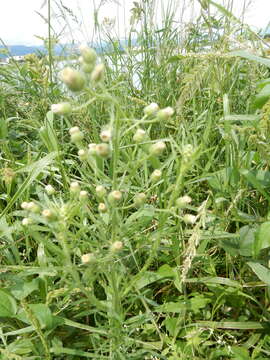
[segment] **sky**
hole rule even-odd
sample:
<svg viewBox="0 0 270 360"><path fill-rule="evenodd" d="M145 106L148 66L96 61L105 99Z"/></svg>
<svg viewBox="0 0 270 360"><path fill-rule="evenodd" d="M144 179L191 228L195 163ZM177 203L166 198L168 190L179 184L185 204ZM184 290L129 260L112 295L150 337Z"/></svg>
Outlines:
<svg viewBox="0 0 270 360"><path fill-rule="evenodd" d="M93 40L94 20L93 22L94 6L98 7L99 2L103 3L98 12L98 18L100 22L110 23L115 18L115 25L110 28L107 25L107 30L118 35L120 37L124 37L126 31L130 30L130 11L133 6L134 0L51 0L52 6L52 26L57 34L60 35L62 42L68 42L74 39L81 42L87 42ZM47 0L13 0L3 1L0 1L0 38L8 45L22 44L27 45L42 45L42 41L37 37L46 37L48 33L48 27L45 20L41 17L47 17ZM255 29L265 28L270 21L270 0L234 0L235 5L234 12L238 16L245 3L251 2L244 21ZM181 19L185 22L190 20L196 9L197 0L173 0L174 4L179 3L183 4L192 3L196 4L187 9L185 7L185 16ZM155 0L158 9L156 21L159 22L161 18L161 14L171 0ZM70 9L75 16L71 15L65 20L61 14L61 2L65 6ZM231 0L215 0L216 2L227 5ZM181 13L181 8L176 8L175 13Z"/></svg>

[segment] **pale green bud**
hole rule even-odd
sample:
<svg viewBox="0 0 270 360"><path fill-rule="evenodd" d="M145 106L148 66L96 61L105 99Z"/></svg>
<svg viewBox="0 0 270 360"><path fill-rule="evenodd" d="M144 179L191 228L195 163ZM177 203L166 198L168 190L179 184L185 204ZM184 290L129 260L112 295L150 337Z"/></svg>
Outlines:
<svg viewBox="0 0 270 360"><path fill-rule="evenodd" d="M81 189L79 183L75 181L76 182L71 182L70 187L70 192L74 194L76 194L80 193Z"/></svg>
<svg viewBox="0 0 270 360"><path fill-rule="evenodd" d="M97 65L96 65L92 73L91 74L91 78L92 82L96 83L101 81L102 80L103 80L105 69L105 68L104 64L99 64Z"/></svg>
<svg viewBox="0 0 270 360"><path fill-rule="evenodd" d="M94 143L92 143L88 145L88 149L89 149L88 151L89 155L97 155L96 146L98 145Z"/></svg>
<svg viewBox="0 0 270 360"><path fill-rule="evenodd" d="M185 214L183 218L183 220L186 224L190 224L193 225L196 221L196 216L195 216L191 214Z"/></svg>
<svg viewBox="0 0 270 360"><path fill-rule="evenodd" d="M104 142L109 142L111 140L112 136L112 131L109 129L105 129L101 131L100 136L101 140Z"/></svg>
<svg viewBox="0 0 270 360"><path fill-rule="evenodd" d="M70 90L76 92L76 91L80 91L84 88L85 84L85 79L83 75L78 71L70 67L65 67L60 73L60 78L66 85Z"/></svg>
<svg viewBox="0 0 270 360"><path fill-rule="evenodd" d="M149 149L149 152L151 155L158 156L162 154L166 148L166 144L162 141L160 141L156 142L157 143L151 145Z"/></svg>
<svg viewBox="0 0 270 360"><path fill-rule="evenodd" d="M28 210L32 212L33 213L39 213L40 209L40 208L36 203L32 202L31 201L28 205Z"/></svg>
<svg viewBox="0 0 270 360"><path fill-rule="evenodd" d="M138 129L137 129L133 137L134 142L139 143L143 141L147 138L147 132L140 128Z"/></svg>
<svg viewBox="0 0 270 360"><path fill-rule="evenodd" d="M46 191L48 195L52 195L55 194L56 191L52 185L49 184L45 186L45 191Z"/></svg>
<svg viewBox="0 0 270 360"><path fill-rule="evenodd" d="M78 152L79 159L82 161L83 161L87 160L88 156L88 151L84 150L85 149L80 149Z"/></svg>
<svg viewBox="0 0 270 360"><path fill-rule="evenodd" d="M105 203L99 203L98 207L98 211L102 213L108 212L107 211L107 207Z"/></svg>
<svg viewBox="0 0 270 360"><path fill-rule="evenodd" d="M110 204L114 204L118 202L122 199L122 195L121 191L117 190L115 190L111 192L110 193L108 196L108 201Z"/></svg>
<svg viewBox="0 0 270 360"><path fill-rule="evenodd" d="M22 223L23 226L28 226L32 224L33 222L31 218L23 218Z"/></svg>
<svg viewBox="0 0 270 360"><path fill-rule="evenodd" d="M81 191L80 191L79 195L79 199L82 201L84 201L88 199L88 192L84 190L83 190Z"/></svg>
<svg viewBox="0 0 270 360"><path fill-rule="evenodd" d="M65 102L64 103L54 104L51 105L51 111L56 114L63 115L65 115L71 113L72 109L71 103Z"/></svg>
<svg viewBox="0 0 270 360"><path fill-rule="evenodd" d="M21 204L21 208L24 210L28 210L29 204L28 202L22 202Z"/></svg>
<svg viewBox="0 0 270 360"><path fill-rule="evenodd" d="M104 197L107 193L106 189L101 185L97 185L95 191L96 189L96 193L99 198L104 198Z"/></svg>
<svg viewBox="0 0 270 360"><path fill-rule="evenodd" d="M79 48L81 54L84 62L88 64L92 64L96 62L97 56L95 50L89 47L85 44L81 44Z"/></svg>
<svg viewBox="0 0 270 360"><path fill-rule="evenodd" d="M56 218L56 214L51 210L49 209L45 209L42 211L42 215L46 220L51 221L55 219Z"/></svg>
<svg viewBox="0 0 270 360"><path fill-rule="evenodd" d="M82 264L89 264L94 263L96 262L96 258L94 254L92 253L88 253L86 254L85 254L81 256L81 260Z"/></svg>
<svg viewBox="0 0 270 360"><path fill-rule="evenodd" d="M111 246L111 251L113 252L117 252L121 250L122 250L123 246L123 243L120 241L115 241Z"/></svg>
<svg viewBox="0 0 270 360"><path fill-rule="evenodd" d="M144 108L144 114L148 116L155 114L159 109L159 108L158 104L154 103L152 103L150 104Z"/></svg>
<svg viewBox="0 0 270 360"><path fill-rule="evenodd" d="M162 173L162 171L158 169L154 170L150 177L150 178L152 182L156 182L161 179Z"/></svg>
<svg viewBox="0 0 270 360"><path fill-rule="evenodd" d="M97 155L105 158L109 156L110 154L110 148L108 144L106 143L99 143L101 144L97 144L95 148L96 152Z"/></svg>
<svg viewBox="0 0 270 360"><path fill-rule="evenodd" d="M166 107L166 108L159 110L157 114L157 118L161 120L166 120L170 118L174 113L174 109L170 107Z"/></svg>
<svg viewBox="0 0 270 360"><path fill-rule="evenodd" d="M92 72L94 68L94 64L82 63L81 68L83 72L88 73L86 74L92 73Z"/></svg>
<svg viewBox="0 0 270 360"><path fill-rule="evenodd" d="M84 137L84 134L79 130L80 131L75 130L77 131L74 131L70 133L71 135L70 134L71 138L71 142L76 143L74 144L79 143L83 140ZM76 126L75 128L77 128Z"/></svg>
<svg viewBox="0 0 270 360"><path fill-rule="evenodd" d="M136 207L140 207L141 206L146 202L147 197L145 193L139 193L135 195L134 198L134 204Z"/></svg>
<svg viewBox="0 0 270 360"><path fill-rule="evenodd" d="M179 208L184 208L190 203L191 203L192 200L190 196L186 195L182 197L181 197L176 200L176 206Z"/></svg>

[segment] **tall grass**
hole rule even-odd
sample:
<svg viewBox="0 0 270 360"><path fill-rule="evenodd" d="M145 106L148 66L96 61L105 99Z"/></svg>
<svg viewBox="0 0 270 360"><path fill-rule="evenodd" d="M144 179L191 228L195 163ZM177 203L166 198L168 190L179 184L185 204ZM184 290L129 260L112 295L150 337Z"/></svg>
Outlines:
<svg viewBox="0 0 270 360"><path fill-rule="evenodd" d="M102 66L94 67L93 53L81 48L85 60L74 67L92 66L90 73L85 73L86 82L70 68L61 73L62 81L77 93L64 88L57 74L49 75L54 68L53 50L49 59L31 56L21 67L15 64L6 69L0 69L3 82L0 88L1 186L0 209L1 264L0 315L1 359L226 359L268 359L270 352L268 329L269 325L269 113L269 59L261 57L266 53L264 41L230 13L231 1L227 8L215 5L214 1L201 1L198 17L186 27L175 21L175 9L182 5L177 21L184 18L184 5L171 0L162 12L162 27L156 19L158 2L148 0L133 5L133 34L128 34L123 52L118 38L107 36L112 48L97 61L106 64L104 74ZM51 2L67 20L72 14L63 3ZM96 38L105 39L101 24L96 23ZM134 73L140 78L140 87L134 83ZM53 38L52 19L47 20ZM95 20L99 6L95 3ZM132 46L133 35L137 46Z"/></svg>

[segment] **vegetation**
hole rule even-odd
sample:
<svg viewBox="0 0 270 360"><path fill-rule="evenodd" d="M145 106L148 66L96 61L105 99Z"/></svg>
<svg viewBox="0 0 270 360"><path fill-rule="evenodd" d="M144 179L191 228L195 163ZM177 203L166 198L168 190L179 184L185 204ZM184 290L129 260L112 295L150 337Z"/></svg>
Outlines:
<svg viewBox="0 0 270 360"><path fill-rule="evenodd" d="M269 196L270 182L269 138L270 122L270 61L267 57L267 43L223 7L210 0L200 1L200 16L184 29L175 24L176 1L170 1L164 14L162 28L154 23L154 1L134 2L132 22L136 40L135 47L130 34L125 52L119 47L120 42L107 35L114 49L98 60L94 51L86 46L80 46L81 59L60 71L52 53L47 59L30 56L24 64L14 63L0 69L0 145L1 149L0 246L1 251L0 288L0 358L4 360L73 359L240 359L270 359L269 319L270 287L269 253L270 241ZM103 28L96 22L96 35L102 35ZM68 8L60 7L67 17L73 15Z"/></svg>

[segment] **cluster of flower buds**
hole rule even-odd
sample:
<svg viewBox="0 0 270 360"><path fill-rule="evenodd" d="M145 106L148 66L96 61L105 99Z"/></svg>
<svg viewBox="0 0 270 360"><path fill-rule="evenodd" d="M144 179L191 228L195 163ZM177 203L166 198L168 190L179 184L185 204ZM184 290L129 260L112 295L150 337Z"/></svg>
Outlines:
<svg viewBox="0 0 270 360"><path fill-rule="evenodd" d="M32 202L24 202L21 204L21 208L24 210L29 211L27 212L32 213L36 214L40 212L40 207L36 203L31 201ZM27 226L32 224L33 223L33 219L29 217L25 217L27 218L23 218L22 223L23 226Z"/></svg>
<svg viewBox="0 0 270 360"><path fill-rule="evenodd" d="M82 44L79 48L81 55L82 56L78 59L80 60L82 71L88 74L92 74L90 76L92 83L97 83L103 80L105 69L105 68L104 64L97 64L96 66L97 55L94 49L90 48L87 44Z"/></svg>

